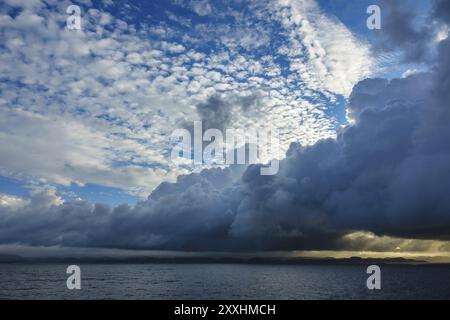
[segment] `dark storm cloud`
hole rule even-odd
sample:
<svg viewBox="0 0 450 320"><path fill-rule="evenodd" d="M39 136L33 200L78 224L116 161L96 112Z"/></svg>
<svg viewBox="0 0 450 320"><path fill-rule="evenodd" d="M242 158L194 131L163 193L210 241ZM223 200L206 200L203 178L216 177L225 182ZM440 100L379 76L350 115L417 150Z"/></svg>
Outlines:
<svg viewBox="0 0 450 320"><path fill-rule="evenodd" d="M434 58L435 39L443 24L448 24L450 21L450 5L448 0L436 0L432 1L430 14L426 17L421 16L407 1L402 1L382 0L380 4L382 19L382 28L375 33L376 39L374 49L376 54L383 52L400 52L403 56L404 62L411 63L432 63Z"/></svg>
<svg viewBox="0 0 450 320"><path fill-rule="evenodd" d="M433 0L433 15L436 19L446 23L450 23L450 2L447 0Z"/></svg>
<svg viewBox="0 0 450 320"><path fill-rule="evenodd" d="M281 164L279 174L272 176L261 176L258 165L230 167L226 169L214 169L179 177L176 183L162 183L146 200L133 207L124 205L113 208L83 201L74 201L55 206L49 206L50 200L36 194L28 205L20 209L0 208L0 244L16 243L29 245L121 248L225 251L234 250L340 249L353 248L345 239L345 235L355 230L368 231L381 235L429 239L450 239L450 39L439 43L437 62L429 73L416 74L403 79L367 79L354 86L347 108L355 123L343 129L334 140L325 140L307 148L293 143ZM199 110L210 121L229 118L212 107L216 101L212 99Z"/></svg>
<svg viewBox="0 0 450 320"><path fill-rule="evenodd" d="M377 31L377 44L375 49L389 52L399 50L403 53L403 59L407 62L422 62L428 59L429 49L429 43L432 38L433 30L428 24L418 24L419 17L416 11L403 1L398 1L384 0L380 2L382 18L382 28Z"/></svg>
<svg viewBox="0 0 450 320"><path fill-rule="evenodd" d="M213 128L218 129L223 131L229 124L231 120L232 105L223 99L217 96L210 96L206 102L200 103L196 106L197 111L202 119L203 123L205 129Z"/></svg>
<svg viewBox="0 0 450 320"><path fill-rule="evenodd" d="M246 96L237 96L231 95L226 97L222 97L215 95L210 96L207 100L196 105L196 109L203 123L203 129L206 130L212 128L221 130L223 132L232 124L233 112L237 112L247 114L253 112L257 112L261 103L261 92L255 92Z"/></svg>

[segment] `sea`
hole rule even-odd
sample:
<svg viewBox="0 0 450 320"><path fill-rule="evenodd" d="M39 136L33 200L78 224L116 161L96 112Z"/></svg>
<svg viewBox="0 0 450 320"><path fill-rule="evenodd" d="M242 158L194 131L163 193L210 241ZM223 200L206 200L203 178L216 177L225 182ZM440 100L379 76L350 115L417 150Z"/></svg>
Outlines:
<svg viewBox="0 0 450 320"><path fill-rule="evenodd" d="M377 290L368 290L366 283L368 276L366 265L299 265L203 263L198 264L150 263L127 264L123 263L80 263L81 277L81 289L69 290L66 283L70 274L66 273L68 265L63 263L0 263L0 299L180 299L277 299L326 299L450 299L450 265L381 265L381 288Z"/></svg>

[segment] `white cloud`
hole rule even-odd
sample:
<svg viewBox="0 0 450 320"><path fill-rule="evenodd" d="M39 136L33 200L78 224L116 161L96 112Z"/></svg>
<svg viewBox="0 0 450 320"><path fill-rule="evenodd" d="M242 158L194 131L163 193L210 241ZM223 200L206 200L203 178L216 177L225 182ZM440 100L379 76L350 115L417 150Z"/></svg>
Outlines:
<svg viewBox="0 0 450 320"><path fill-rule="evenodd" d="M191 4L192 10L200 16L204 16L208 15L212 13L212 9L211 5L208 0L193 0L195 1L191 1Z"/></svg>
<svg viewBox="0 0 450 320"><path fill-rule="evenodd" d="M283 50L287 55L291 63L291 70L297 73L306 84L308 88L316 89L342 95L348 96L354 84L369 75L375 63L371 58L368 46L362 43L340 22L325 15L314 0L295 1L291 0L279 0L271 3L272 9L276 14L276 18L282 23L289 35L289 42Z"/></svg>
<svg viewBox="0 0 450 320"><path fill-rule="evenodd" d="M10 195L0 194L0 207L8 207L13 209L17 209L22 208L27 205L29 201L20 197L12 196Z"/></svg>
<svg viewBox="0 0 450 320"><path fill-rule="evenodd" d="M419 73L420 71L416 69L410 69L406 70L402 75L402 78L406 78L412 75Z"/></svg>

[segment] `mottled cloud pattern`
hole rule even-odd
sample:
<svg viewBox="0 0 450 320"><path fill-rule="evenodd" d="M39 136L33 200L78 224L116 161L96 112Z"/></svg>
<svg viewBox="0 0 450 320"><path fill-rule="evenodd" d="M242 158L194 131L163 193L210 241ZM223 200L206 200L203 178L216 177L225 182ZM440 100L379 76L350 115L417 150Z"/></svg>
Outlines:
<svg viewBox="0 0 450 320"><path fill-rule="evenodd" d="M99 247L106 248L226 251L257 250L322 250L345 249L347 234L356 231L368 231L378 235L424 239L450 240L450 126L450 38L437 43L435 62L429 72L418 73L399 79L366 79L353 86L346 109L352 124L338 131L335 138L323 139L312 145L291 144L285 158L281 161L279 174L272 176L260 176L259 165L208 169L201 172L178 176L176 183L162 182L148 198L134 206L124 205L114 207L82 201L60 201L52 191L34 193L28 202L11 206L0 206L0 243L45 246ZM218 111L217 106L224 107L218 99L197 105L198 112L209 121L228 121L229 111ZM446 23L445 16L439 16L440 23ZM444 4L435 1L435 7Z"/></svg>
<svg viewBox="0 0 450 320"><path fill-rule="evenodd" d="M173 130L200 119L220 128L226 125L244 129L251 125L258 128L270 123L280 127L281 148L286 151L292 141L311 144L322 138L334 137L337 120L330 115L339 96L349 94L353 85L368 75L373 62L367 46L351 34L341 22L329 19L313 0L278 2L247 1L243 12L241 1L232 1L225 6L206 1L73 1L82 7L82 29L77 31L65 29L66 9L73 2L50 0L23 1L10 0L0 3L0 90L1 94L0 125L0 175L27 181L42 181L53 186L62 186L94 184L120 189L144 199L161 181L174 181L177 175L193 172L196 168L175 166L170 160L171 141L167 138ZM232 101L251 99L259 94L257 109L227 108ZM352 61L342 58L351 55Z"/></svg>

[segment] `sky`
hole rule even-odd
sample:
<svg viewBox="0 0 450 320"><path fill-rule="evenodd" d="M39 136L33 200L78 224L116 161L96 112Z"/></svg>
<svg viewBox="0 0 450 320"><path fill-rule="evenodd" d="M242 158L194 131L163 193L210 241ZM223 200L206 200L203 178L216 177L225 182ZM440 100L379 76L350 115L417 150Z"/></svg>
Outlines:
<svg viewBox="0 0 450 320"><path fill-rule="evenodd" d="M2 0L0 10L0 251L13 252L28 248L114 250L159 250L223 252L264 251L355 252L362 256L369 252L408 255L450 256L450 202L446 192L450 188L449 101L449 32L450 8L443 0L371 1L326 0L220 1L196 0L151 1L104 1ZM170 134L177 128L192 129L193 121L203 121L204 129L278 129L280 141L280 170L275 176L260 176L260 165L223 165L175 163L170 156L175 144ZM67 9L72 3L81 7L81 30L71 30L66 27ZM381 8L381 30L367 29L367 6L374 4Z"/></svg>

